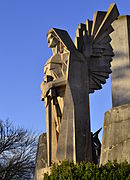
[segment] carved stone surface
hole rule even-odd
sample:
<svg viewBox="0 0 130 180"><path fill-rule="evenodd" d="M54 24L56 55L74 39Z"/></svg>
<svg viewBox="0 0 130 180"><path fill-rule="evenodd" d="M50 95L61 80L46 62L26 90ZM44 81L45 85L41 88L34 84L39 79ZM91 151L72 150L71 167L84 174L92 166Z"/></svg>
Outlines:
<svg viewBox="0 0 130 180"><path fill-rule="evenodd" d="M45 103L46 113L47 135L47 158L48 166L50 166L52 162L58 162L62 160L71 160L80 162L84 160L88 161L92 161L92 145L90 125L89 108L89 93L93 93L94 91L102 88L101 84L105 83L111 72L110 67L110 63L112 59L113 54L113 50L110 44L111 39L109 35L114 30L111 25L113 21L117 18L119 14L117 8L115 4L111 4L107 12L97 12L94 14L93 21L88 20L83 24L79 24L76 32L75 45L66 31L54 28L47 32L48 47L52 48L53 55L51 57L46 63L44 67L44 80L41 84L41 88L42 92L41 98Z"/></svg>
<svg viewBox="0 0 130 180"><path fill-rule="evenodd" d="M112 73L111 77L112 87L112 102L113 108L105 114L104 123L103 133L102 146L100 164L104 164L109 160L113 160L117 158L118 162L122 162L126 159L130 164L130 16L119 16L118 19L113 22L112 27L114 28L114 32L112 32L111 37L112 39L111 44L113 48L115 56L113 57L112 66Z"/></svg>
<svg viewBox="0 0 130 180"><path fill-rule="evenodd" d="M46 134L44 133L40 135L39 138L37 152L36 161L36 165L35 167L34 178L32 179L37 180L43 180L43 169L44 171L43 167L44 169L47 165L47 145Z"/></svg>
<svg viewBox="0 0 130 180"><path fill-rule="evenodd" d="M117 19L119 20L114 21L113 25L114 31L111 35L112 41L111 43L114 50L114 52L115 56L113 57L112 66L112 73L111 77L112 87L112 101L113 107L119 106L125 104L130 104L130 16L121 16Z"/></svg>
<svg viewBox="0 0 130 180"><path fill-rule="evenodd" d="M103 134L102 144L101 153L101 157L100 162L101 164L105 164L108 160L112 161L116 159L118 162L122 162L125 160L127 160L130 164L130 106L129 104L125 104L127 105L124 105L113 108L105 113L104 123Z"/></svg>

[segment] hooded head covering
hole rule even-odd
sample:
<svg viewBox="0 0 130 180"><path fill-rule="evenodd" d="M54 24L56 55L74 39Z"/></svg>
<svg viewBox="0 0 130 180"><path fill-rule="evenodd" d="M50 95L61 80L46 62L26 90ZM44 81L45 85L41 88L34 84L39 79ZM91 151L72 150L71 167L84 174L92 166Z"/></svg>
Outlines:
<svg viewBox="0 0 130 180"><path fill-rule="evenodd" d="M56 36L63 44L69 51L75 50L76 48L68 33L67 32L67 31L55 28L51 28L47 33L47 37L50 33L54 33Z"/></svg>

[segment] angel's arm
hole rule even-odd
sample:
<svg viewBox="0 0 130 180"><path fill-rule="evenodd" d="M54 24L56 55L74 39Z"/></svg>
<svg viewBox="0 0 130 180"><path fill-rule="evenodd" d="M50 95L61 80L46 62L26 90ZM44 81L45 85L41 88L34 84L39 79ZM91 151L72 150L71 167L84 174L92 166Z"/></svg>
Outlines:
<svg viewBox="0 0 130 180"><path fill-rule="evenodd" d="M55 88L60 87L66 85L66 77L65 76L60 78L59 78L53 81L47 82L43 82L41 83L42 97L41 96L42 100L46 97L48 93L51 88Z"/></svg>

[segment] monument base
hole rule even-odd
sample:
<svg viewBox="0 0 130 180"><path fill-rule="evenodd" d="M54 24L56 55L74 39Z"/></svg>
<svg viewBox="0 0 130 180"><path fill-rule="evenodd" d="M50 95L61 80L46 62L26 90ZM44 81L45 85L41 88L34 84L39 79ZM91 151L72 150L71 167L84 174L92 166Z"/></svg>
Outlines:
<svg viewBox="0 0 130 180"><path fill-rule="evenodd" d="M109 159L110 161L117 160L118 163L122 162L126 160L129 164L130 162L130 104L126 104L121 106L115 107L105 113L104 124L103 131L103 135L101 153L100 164L105 165L103 164L107 163Z"/></svg>
<svg viewBox="0 0 130 180"><path fill-rule="evenodd" d="M46 168L47 164L47 146L46 133L44 133L40 135L39 138L37 151L36 162L34 174L33 180L43 180L43 177L44 173L48 172L49 174L50 170L47 166Z"/></svg>

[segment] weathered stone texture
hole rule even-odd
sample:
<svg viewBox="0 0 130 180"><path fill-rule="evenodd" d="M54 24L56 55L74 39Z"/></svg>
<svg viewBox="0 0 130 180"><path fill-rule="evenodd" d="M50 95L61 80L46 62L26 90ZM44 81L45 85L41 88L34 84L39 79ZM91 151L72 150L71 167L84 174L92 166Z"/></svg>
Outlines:
<svg viewBox="0 0 130 180"><path fill-rule="evenodd" d="M76 31L75 44L74 44L66 30L52 28L47 32L48 47L52 48L52 55L47 61L44 67L44 78L41 84L41 92L42 90L41 100L45 102L46 113L47 135L47 158L48 166L51 166L51 163L60 161L65 160L73 160L74 162L87 161L92 161L91 134L90 126L89 105L89 93L93 93L94 91L102 88L102 84L105 84L106 80L111 72L110 65L113 55L113 50L110 44L111 39L109 34L114 31L111 25L114 20L119 16L118 10L115 4L111 4L107 12L95 12L93 20L94 21L88 20L84 23L80 23Z"/></svg>
<svg viewBox="0 0 130 180"><path fill-rule="evenodd" d="M112 66L112 73L111 77L112 87L112 101L113 107L119 106L125 104L130 104L130 16L121 16L117 19L119 20L114 21L113 24L114 31L111 35L112 40L111 44L114 51L115 56L113 57Z"/></svg>
<svg viewBox="0 0 130 180"><path fill-rule="evenodd" d="M46 148L47 149L46 134L47 133L44 133L39 136L38 147L37 152L36 163L34 176L34 180L42 180L43 178L44 169L47 169L45 168L47 165L47 152Z"/></svg>
<svg viewBox="0 0 130 180"><path fill-rule="evenodd" d="M113 161L113 160L117 159L118 162L122 162L125 160L127 160L130 164L130 104L126 104L118 107L113 108L105 113L104 123L103 134L102 144L101 155L100 163L103 164L104 164L109 160Z"/></svg>

